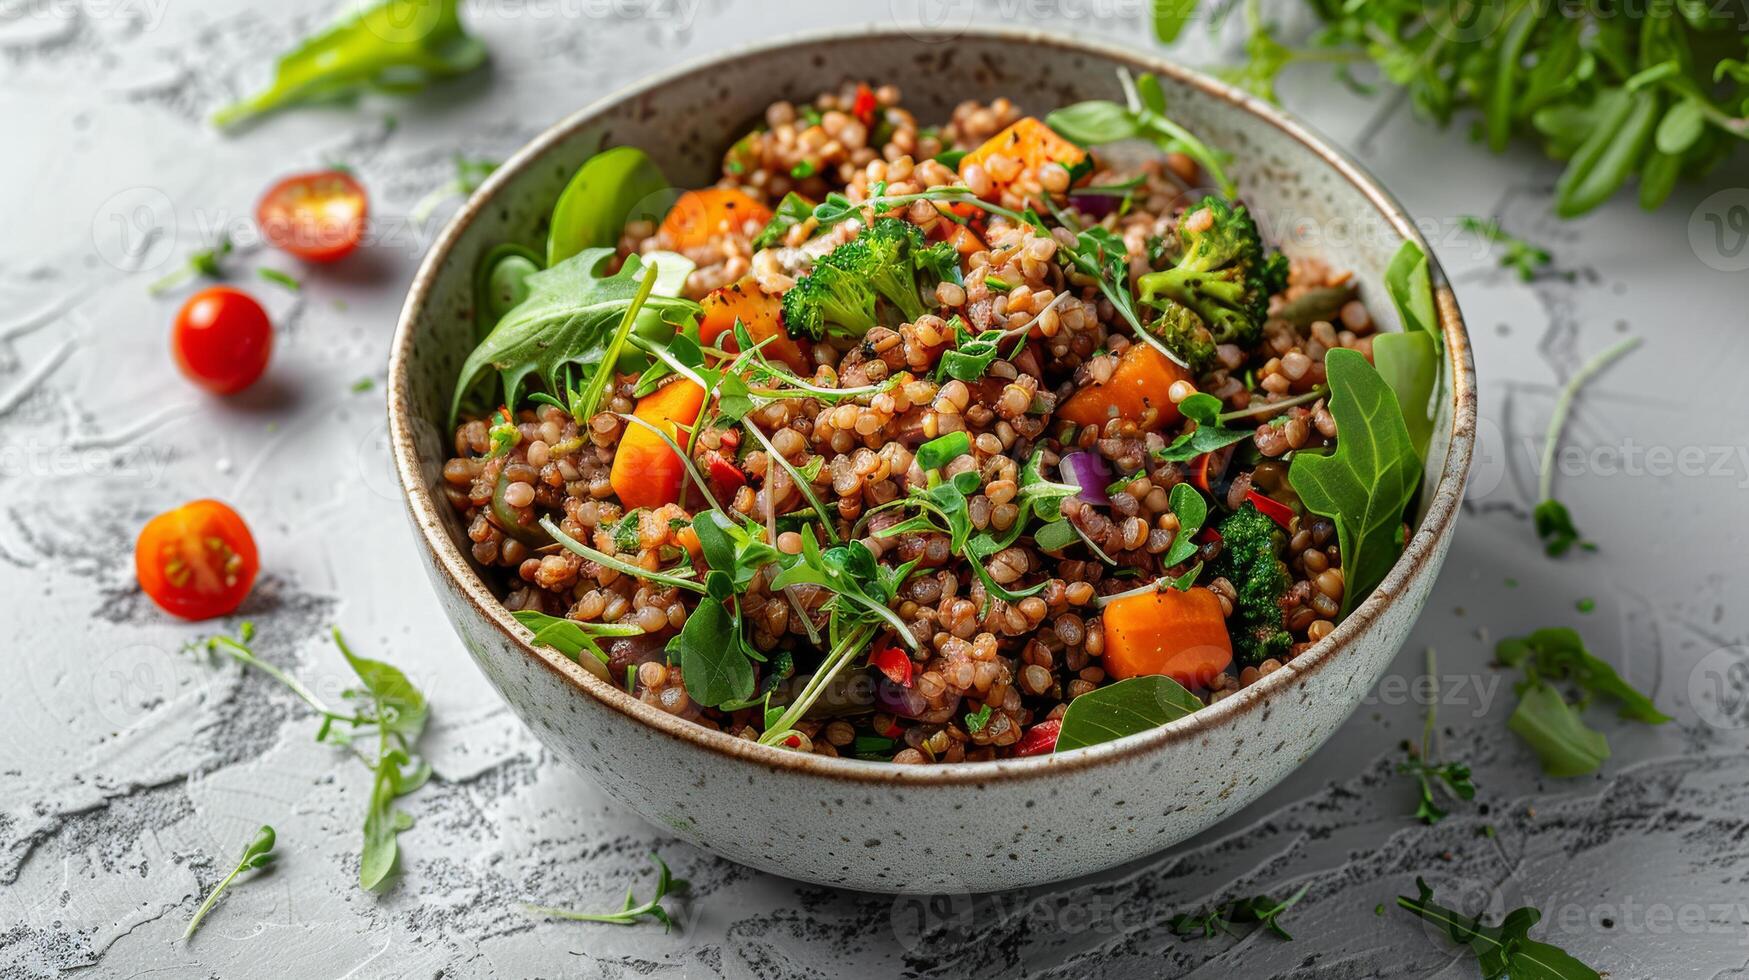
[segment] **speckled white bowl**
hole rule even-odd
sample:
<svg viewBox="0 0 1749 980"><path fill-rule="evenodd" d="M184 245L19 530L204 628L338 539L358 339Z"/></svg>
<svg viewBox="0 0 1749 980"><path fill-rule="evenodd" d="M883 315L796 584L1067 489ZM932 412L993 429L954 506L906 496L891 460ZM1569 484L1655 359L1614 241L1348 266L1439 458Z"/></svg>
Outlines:
<svg viewBox="0 0 1749 980"><path fill-rule="evenodd" d="M1317 255L1356 274L1377 317L1395 321L1381 286L1384 269L1403 240L1419 237L1399 206L1351 161L1280 111L1218 82L1134 52L1032 32L896 30L888 26L809 36L727 54L641 83L562 120L501 167L446 229L417 274L397 329L390 369L390 432L424 566L451 621L484 674L543 743L593 778L613 797L679 836L730 859L793 878L872 891L976 892L1050 882L1110 867L1180 841L1241 809L1308 757L1351 713L1402 644L1424 603L1454 534L1475 431L1473 363L1460 314L1444 278L1435 272L1451 390L1438 421L1418 529L1384 584L1319 646L1237 695L1159 730L1060 755L984 763L907 767L794 754L709 731L653 709L551 650L535 648L467 559L462 525L438 489L448 441L442 425L458 368L475 341L470 275L481 252L502 241L542 242L546 215L574 168L605 144L641 146L682 186L709 183L724 148L777 98L802 99L848 78L898 82L921 120L943 119L961 99L1006 96L1036 114L1084 98L1120 98L1117 67L1161 76L1173 116L1235 156L1232 171L1272 239L1293 255Z"/></svg>

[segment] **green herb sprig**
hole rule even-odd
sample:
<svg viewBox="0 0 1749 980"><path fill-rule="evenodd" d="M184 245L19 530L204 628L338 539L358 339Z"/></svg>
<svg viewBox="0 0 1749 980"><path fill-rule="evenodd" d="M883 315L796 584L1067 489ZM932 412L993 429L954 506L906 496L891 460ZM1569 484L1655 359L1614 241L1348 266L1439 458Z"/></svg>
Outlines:
<svg viewBox="0 0 1749 980"><path fill-rule="evenodd" d="M198 277L216 280L225 278L222 262L234 252L234 244L228 233L222 233L211 247L199 249L190 254L182 266L147 286L148 294L156 296Z"/></svg>
<svg viewBox="0 0 1749 980"><path fill-rule="evenodd" d="M1055 110L1046 116L1046 125L1069 140L1085 145L1101 145L1133 139L1147 139L1157 144L1163 152L1179 152L1191 157L1218 186L1223 196L1230 198L1236 196L1236 187L1225 171L1223 155L1210 148L1203 140L1166 116L1166 102L1163 87L1155 76L1146 73L1132 78L1127 71L1120 70L1119 76L1125 95L1125 104L1101 100L1085 101Z"/></svg>
<svg viewBox="0 0 1749 980"><path fill-rule="evenodd" d="M276 834L271 826L263 825L252 840L246 845L236 866L213 888L191 918L181 938L184 942L190 938L221 895L239 875L246 871L265 867L274 860L273 850L276 842Z"/></svg>
<svg viewBox="0 0 1749 980"><path fill-rule="evenodd" d="M1515 270L1522 281L1530 282L1553 261L1550 252L1519 237L1504 231L1496 220L1462 215L1458 220L1461 227L1488 242L1502 247L1499 263L1501 267Z"/></svg>
<svg viewBox="0 0 1749 980"><path fill-rule="evenodd" d="M1567 507L1553 497L1553 485L1561 436L1577 394L1582 387L1616 360L1640 345L1641 339L1634 336L1613 345L1584 364L1569 380L1560 393L1551 416L1541 460L1538 489L1539 501L1533 511L1533 523L1549 557L1561 557L1576 545L1583 550L1595 550L1595 545L1584 540L1575 525Z"/></svg>
<svg viewBox="0 0 1749 980"><path fill-rule="evenodd" d="M1265 895L1260 895L1228 901L1194 914L1178 914L1168 920L1168 927L1182 937L1214 938L1218 933L1236 937L1242 934L1233 927L1240 925L1256 926L1288 942L1293 938L1280 923L1280 917L1305 897L1311 887L1309 882L1287 898L1279 901Z"/></svg>
<svg viewBox="0 0 1749 980"><path fill-rule="evenodd" d="M633 925L645 917L663 923L665 933L674 927L673 915L660 903L671 895L685 892L690 885L686 880L673 878L669 868L659 856L652 853L651 858L658 868L658 877L652 897L641 903L637 901L634 889L629 888L624 904L619 910L605 913L585 913L556 907L526 903L522 906L531 914L552 918L626 926Z"/></svg>
<svg viewBox="0 0 1749 980"><path fill-rule="evenodd" d="M1458 799L1468 801L1473 799L1476 791L1471 779L1471 771L1465 763L1451 761L1434 763L1438 693L1438 680L1435 651L1431 647L1426 650L1426 673L1432 685L1432 697L1427 707L1422 737L1418 747L1405 742L1408 759L1397 766L1398 773L1413 776L1418 781L1419 799L1415 817L1429 825L1435 824L1448 815L1436 800L1436 787L1443 787L1445 792Z"/></svg>
<svg viewBox="0 0 1749 980"><path fill-rule="evenodd" d="M1438 926L1454 942L1469 949L1476 958L1484 980L1502 980L1507 977L1555 980L1600 980L1600 974L1558 947L1531 939L1527 933L1541 918L1540 911L1526 906L1513 910L1497 925L1484 925L1478 917L1470 917L1439 905L1434 899L1433 889L1417 877L1417 897L1398 896L1398 906Z"/></svg>

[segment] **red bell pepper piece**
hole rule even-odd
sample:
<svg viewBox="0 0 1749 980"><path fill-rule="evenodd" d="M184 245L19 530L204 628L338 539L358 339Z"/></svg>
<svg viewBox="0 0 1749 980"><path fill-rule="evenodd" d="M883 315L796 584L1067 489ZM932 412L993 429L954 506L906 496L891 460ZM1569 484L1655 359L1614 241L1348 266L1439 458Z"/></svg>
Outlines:
<svg viewBox="0 0 1749 980"><path fill-rule="evenodd" d="M1189 479L1192 485L1205 492L1210 492L1209 473L1209 467L1212 457L1212 453L1203 453L1192 459L1190 465Z"/></svg>
<svg viewBox="0 0 1749 980"><path fill-rule="evenodd" d="M1036 724L1026 731L1016 744L1013 754L1017 757L1021 757L1048 754L1053 751L1061 728L1061 719L1051 719Z"/></svg>
<svg viewBox="0 0 1749 980"><path fill-rule="evenodd" d="M1286 505L1254 489L1247 493L1247 500L1251 503L1262 513L1271 519L1285 530L1289 529L1295 516L1294 510Z"/></svg>
<svg viewBox="0 0 1749 980"><path fill-rule="evenodd" d="M852 106L852 114L866 127L872 127L878 106L875 95L868 85L859 82Z"/></svg>
<svg viewBox="0 0 1749 980"><path fill-rule="evenodd" d="M913 680L914 663L904 651L894 645L872 652L869 657L869 664L881 671L892 683L908 688L912 686Z"/></svg>

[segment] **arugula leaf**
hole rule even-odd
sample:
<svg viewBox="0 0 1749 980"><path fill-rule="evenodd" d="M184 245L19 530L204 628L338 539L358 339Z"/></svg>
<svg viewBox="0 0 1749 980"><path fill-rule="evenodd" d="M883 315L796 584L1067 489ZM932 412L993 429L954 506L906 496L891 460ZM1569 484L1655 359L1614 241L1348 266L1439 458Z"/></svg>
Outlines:
<svg viewBox="0 0 1749 980"><path fill-rule="evenodd" d="M1620 704L1620 717L1650 724L1665 724L1673 719L1657 710L1650 698L1624 681L1612 666L1589 651L1578 631L1568 628L1544 628L1522 637L1507 637L1496 645L1496 658L1506 666L1531 666L1539 677L1555 681L1571 681L1588 693L1612 698Z"/></svg>
<svg viewBox="0 0 1749 980"><path fill-rule="evenodd" d="M364 691L345 691L342 695L355 700L367 700L373 704L375 722L381 730L393 735L409 746L421 736L428 718L428 705L422 692L412 684L401 670L385 662L353 655L336 628L333 635L337 645L354 672L364 684Z"/></svg>
<svg viewBox="0 0 1749 980"><path fill-rule="evenodd" d="M1344 615L1384 579L1402 549L1404 513L1420 484L1421 466L1393 391L1359 352L1337 348L1325 356L1331 394L1328 406L1337 427L1336 450L1325 456L1295 453L1289 468L1289 482L1308 510L1336 522L1345 581L1342 611Z"/></svg>
<svg viewBox="0 0 1749 980"><path fill-rule="evenodd" d="M1373 339L1373 358L1376 369L1395 394L1412 444L1418 457L1425 459L1434 428L1435 392L1438 388L1441 365L1438 359L1438 343L1432 334L1416 331L1377 334Z"/></svg>
<svg viewBox="0 0 1749 980"><path fill-rule="evenodd" d="M1468 947L1477 958L1484 980L1499 980L1508 976L1517 980L1600 980L1599 974L1556 946L1529 939L1528 930L1540 921L1541 913L1534 908L1522 907L1511 912L1496 926L1483 925L1479 917L1470 917L1436 904L1432 888L1418 876L1416 883L1419 894L1415 897L1399 896L1396 902L1400 907L1438 926L1457 944Z"/></svg>
<svg viewBox="0 0 1749 980"><path fill-rule="evenodd" d="M553 647L575 662L585 651L605 665L609 662L610 656L597 641L601 638L627 637L641 635L643 631L634 625L611 623L586 623L566 618L555 617L535 610L517 610L510 613L518 622L534 631L533 642Z"/></svg>
<svg viewBox="0 0 1749 980"><path fill-rule="evenodd" d="M1593 773L1611 754L1605 736L1585 724L1578 708L1568 703L1555 688L1537 679L1520 685L1520 701L1508 722L1508 728L1521 738L1535 751L1548 775L1559 778L1568 778Z"/></svg>
<svg viewBox="0 0 1749 980"><path fill-rule="evenodd" d="M1194 915L1181 913L1168 920L1168 927L1182 937L1213 938L1216 934L1239 935L1232 926L1244 924L1256 924L1284 941L1291 941L1293 937L1279 924L1279 917L1305 897L1311 887L1309 882L1286 899L1278 901L1266 895L1253 896L1221 903Z"/></svg>
<svg viewBox="0 0 1749 980"><path fill-rule="evenodd" d="M1053 751L1057 753L1110 741L1159 727L1198 710L1204 706L1197 697L1171 678L1160 674L1131 678L1088 692L1073 699L1062 719L1062 725Z"/></svg>
<svg viewBox="0 0 1749 980"><path fill-rule="evenodd" d="M277 836L271 826L263 825L242 852L240 860L230 873L217 884L197 909L181 937L184 942L190 938L219 897L243 871L265 867L274 860L273 850Z"/></svg>
<svg viewBox="0 0 1749 980"><path fill-rule="evenodd" d="M222 129L289 106L338 100L370 88L398 94L411 93L436 80L464 74L484 64L488 55L484 46L465 32L458 14L459 0L385 0L304 41L277 61L274 81L267 90L216 111L212 122Z"/></svg>
<svg viewBox="0 0 1749 980"><path fill-rule="evenodd" d="M212 247L197 250L189 255L183 266L150 284L147 289L149 295L158 295L193 278L223 279L225 274L222 263L234 251L234 244L228 232L222 232Z"/></svg>
<svg viewBox="0 0 1749 980"><path fill-rule="evenodd" d="M562 191L552 211L546 251L546 264L551 267L587 249L616 248L625 225L632 220L660 221L680 195L645 151L623 145L598 152L582 164Z"/></svg>
<svg viewBox="0 0 1749 980"><path fill-rule="evenodd" d="M1223 428L1219 420L1222 404L1215 396L1202 392L1196 392L1179 404L1180 413L1198 423L1194 430L1180 434L1167 446L1155 452L1156 459L1173 462L1186 462L1206 453L1214 452L1253 436L1253 430Z"/></svg>
<svg viewBox="0 0 1749 980"><path fill-rule="evenodd" d="M603 277L600 270L616 256L612 248L590 248L528 278L529 297L508 312L466 360L458 376L450 412L452 425L463 398L483 372L492 369L501 377L504 406L518 405L523 380L532 373L552 391L566 391L561 372L570 364L600 370L612 330L637 298L642 259L629 255L619 273ZM680 328L701 312L697 303L675 296L651 295L643 302L645 314L655 313L665 324Z"/></svg>

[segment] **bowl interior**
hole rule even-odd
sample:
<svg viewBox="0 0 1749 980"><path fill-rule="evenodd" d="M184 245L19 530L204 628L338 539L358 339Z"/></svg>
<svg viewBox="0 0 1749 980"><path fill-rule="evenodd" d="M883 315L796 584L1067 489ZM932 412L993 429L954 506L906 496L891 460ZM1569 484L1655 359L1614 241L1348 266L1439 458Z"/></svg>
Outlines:
<svg viewBox="0 0 1749 980"><path fill-rule="evenodd" d="M889 29L801 39L729 55L649 81L578 113L537 139L496 172L453 221L422 267L397 339L391 398L402 425L392 426L404 480L428 491L412 501L416 525L440 524L448 540L431 542L450 569L465 567L468 544L461 519L443 502L441 469L452 441L445 425L452 388L461 365L477 341L472 285L474 267L486 249L515 241L543 251L548 212L580 163L607 145L633 145L649 153L678 188L714 182L723 151L778 98L802 102L847 80L898 84L921 125L944 122L960 100L1009 98L1035 116L1082 99L1123 99L1117 71L1159 71L1171 116L1232 156L1231 173L1269 240L1293 257L1319 257L1333 268L1352 271L1375 318L1385 330L1401 328L1383 288L1384 270L1404 240L1417 234L1397 206L1341 155L1255 99L1193 74L1124 52L1024 31L957 32L951 35ZM1458 458L1452 456L1455 411L1463 401L1456 396L1442 405L1421 498L1422 515L1441 492L1461 491L1469 435L1460 432ZM1447 377L1459 376L1466 397L1470 368L1456 309L1446 296L1444 316L1450 354ZM488 601L490 617L509 625L504 609ZM1346 630L1340 628L1326 643L1340 645ZM1413 557L1405 555L1394 575L1402 573ZM1357 630L1368 617L1352 616ZM627 711L641 707L625 697Z"/></svg>

